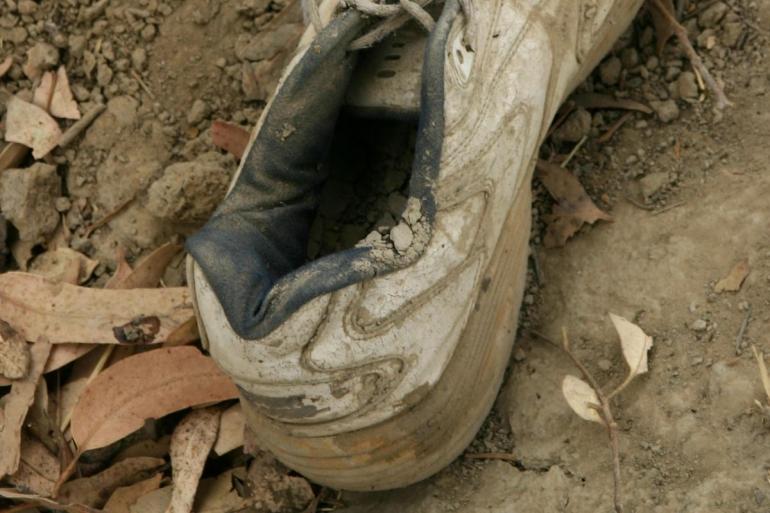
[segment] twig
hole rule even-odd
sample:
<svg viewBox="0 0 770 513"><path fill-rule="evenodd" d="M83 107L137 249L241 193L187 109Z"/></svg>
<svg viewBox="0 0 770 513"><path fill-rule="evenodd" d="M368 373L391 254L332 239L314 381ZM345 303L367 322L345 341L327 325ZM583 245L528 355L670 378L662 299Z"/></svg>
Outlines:
<svg viewBox="0 0 770 513"><path fill-rule="evenodd" d="M686 30L666 8L661 2L663 0L650 0L652 4L668 22L677 37L693 67L699 71L707 85L714 95L716 101L715 106L718 110L722 110L727 107L734 105L726 96L722 88L704 65L702 60L690 42Z"/></svg>
<svg viewBox="0 0 770 513"><path fill-rule="evenodd" d="M626 112L611 125L605 133L600 136L597 140L598 143L603 144L609 141L617 131L617 130L623 126L623 124L632 117L632 112Z"/></svg>
<svg viewBox="0 0 770 513"><path fill-rule="evenodd" d="M683 201L681 201L664 207L660 209L656 210L652 212L652 215L658 215L678 207L683 205L687 202Z"/></svg>
<svg viewBox="0 0 770 513"><path fill-rule="evenodd" d="M606 426L612 454L613 468L614 493L613 495L614 509L616 513L623 513L621 493L620 455L618 429L612 414L609 397L604 394L593 376L571 350L565 327L562 330L563 341L562 348L580 371L583 376L596 393L600 403L597 410ZM633 376L633 370L629 375Z"/></svg>
<svg viewBox="0 0 770 513"><path fill-rule="evenodd" d="M647 211L653 211L655 207L640 202L634 199L629 195L626 195L624 198L630 203L636 207Z"/></svg>
<svg viewBox="0 0 770 513"><path fill-rule="evenodd" d="M469 459L483 459L496 460L513 461L517 461L516 457L512 453L498 452L486 452L484 453L466 453L462 456Z"/></svg>
<svg viewBox="0 0 770 513"><path fill-rule="evenodd" d="M735 340L735 349L736 355L742 355L742 350L741 345L743 341L745 333L751 317L751 306L747 310L746 314L742 322Z"/></svg>
<svg viewBox="0 0 770 513"><path fill-rule="evenodd" d="M102 104L99 104L87 112L76 122L63 133L59 141L58 146L63 148L70 144L75 139L105 110L106 106Z"/></svg>
<svg viewBox="0 0 770 513"><path fill-rule="evenodd" d="M156 98L152 91L149 87L135 70L132 70L131 73L133 78L137 81L140 86L148 95L151 99L155 100Z"/></svg>
<svg viewBox="0 0 770 513"><path fill-rule="evenodd" d="M571 160L587 140L587 136L585 134L573 148L570 152L566 158L559 166L564 169L568 165Z"/></svg>
<svg viewBox="0 0 770 513"><path fill-rule="evenodd" d="M133 202L135 198L132 197L119 205L114 209L103 217L97 221L93 223L86 228L84 233L84 237L87 238L97 229L104 225L110 221L120 213Z"/></svg>

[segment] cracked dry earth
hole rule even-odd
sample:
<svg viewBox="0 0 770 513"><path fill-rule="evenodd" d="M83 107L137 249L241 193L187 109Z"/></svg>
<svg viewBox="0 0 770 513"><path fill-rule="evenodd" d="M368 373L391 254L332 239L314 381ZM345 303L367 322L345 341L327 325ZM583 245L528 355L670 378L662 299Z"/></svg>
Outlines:
<svg viewBox="0 0 770 513"><path fill-rule="evenodd" d="M704 60L722 82L735 106L717 117L678 45L672 41L658 57L649 16L642 14L582 90L641 100L654 108L654 115L634 113L606 145L596 141L624 112L578 109L557 140L547 142L545 151L566 154L585 135L586 141L569 166L595 201L615 219L585 228L560 248L543 247L544 219L552 206L540 183L535 183L533 255L522 320L507 379L489 419L465 455L435 477L406 489L374 494L344 493L330 506L349 513L540 512L594 513L612 510L612 467L604 429L576 418L560 395L564 375L577 373L563 353L544 339L558 340L562 326L568 329L576 352L602 383L622 381L625 369L608 311L633 320L654 338L649 373L633 383L613 404L619 426L624 500L627 512L770 512L770 423L754 402L766 402L750 345L770 353L770 298L770 61L766 55L770 21L770 0L685 1L684 23ZM212 146L209 127L215 118L253 127L301 28L298 7L283 0L118 0L114 2L5 0L16 8L0 14L1 55L14 54L14 65L0 84L0 101L32 87L22 68L28 50L43 43L44 66L66 65L81 111L102 102L108 108L76 145L54 156L65 187L26 191L33 197L46 196L76 234L70 246L100 262L89 286L103 285L115 267L115 246L123 247L131 261L172 238L184 238L205 220L223 194L237 162ZM313 245L322 253L359 239L367 230L335 222ZM751 270L739 291L716 293L714 284L745 258ZM382 209L399 212L405 176L383 176L388 185ZM125 204L117 217L91 235L79 237L76 230ZM165 285L183 284L181 259L165 273ZM50 231L44 220L29 228L44 239ZM6 270L23 267L18 255L7 254ZM506 459L470 458L477 453L506 454ZM345 195L355 196L355 184L344 183Z"/></svg>

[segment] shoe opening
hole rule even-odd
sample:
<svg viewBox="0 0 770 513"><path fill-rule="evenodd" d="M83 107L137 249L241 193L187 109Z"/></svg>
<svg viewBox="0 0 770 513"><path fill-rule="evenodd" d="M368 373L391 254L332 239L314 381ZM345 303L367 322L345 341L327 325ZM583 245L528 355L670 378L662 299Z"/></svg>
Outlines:
<svg viewBox="0 0 770 513"><path fill-rule="evenodd" d="M243 161L233 188L207 224L187 242L187 248L221 305L233 330L244 339L263 338L311 299L397 269L417 259L429 240L436 209L433 187L439 170L444 126L444 53L451 23L459 10L457 0L449 0L425 46L418 122L358 118L343 112L344 101L359 54L348 50L350 43L369 23L357 12L349 9L335 18L314 40L285 78L263 116L262 125Z"/></svg>

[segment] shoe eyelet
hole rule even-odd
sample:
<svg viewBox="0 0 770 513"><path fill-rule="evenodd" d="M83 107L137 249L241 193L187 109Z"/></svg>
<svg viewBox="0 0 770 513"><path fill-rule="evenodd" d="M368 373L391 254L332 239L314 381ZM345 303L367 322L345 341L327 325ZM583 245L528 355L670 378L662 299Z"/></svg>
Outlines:
<svg viewBox="0 0 770 513"><path fill-rule="evenodd" d="M475 58L475 52L468 50L464 42L463 30L457 30L452 40L450 50L450 59L462 83L467 82L470 76Z"/></svg>

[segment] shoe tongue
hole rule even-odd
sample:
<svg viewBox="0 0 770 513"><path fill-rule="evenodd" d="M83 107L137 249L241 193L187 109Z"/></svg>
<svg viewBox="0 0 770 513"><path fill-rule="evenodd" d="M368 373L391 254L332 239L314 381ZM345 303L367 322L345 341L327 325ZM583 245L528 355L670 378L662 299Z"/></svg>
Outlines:
<svg viewBox="0 0 770 513"><path fill-rule="evenodd" d="M385 118L418 119L420 110L421 80L427 35L420 27L409 25L392 34L362 55L356 68L345 98L346 107L354 114L371 115Z"/></svg>

